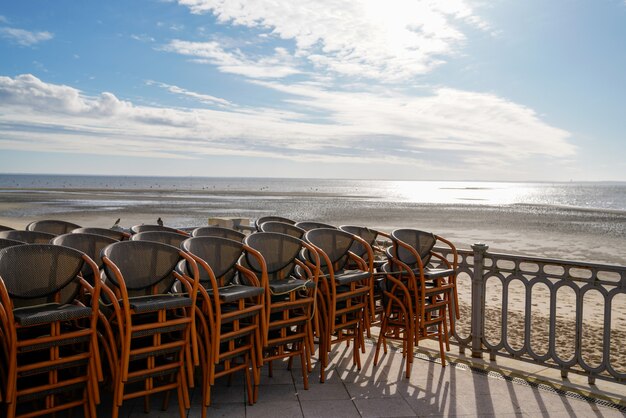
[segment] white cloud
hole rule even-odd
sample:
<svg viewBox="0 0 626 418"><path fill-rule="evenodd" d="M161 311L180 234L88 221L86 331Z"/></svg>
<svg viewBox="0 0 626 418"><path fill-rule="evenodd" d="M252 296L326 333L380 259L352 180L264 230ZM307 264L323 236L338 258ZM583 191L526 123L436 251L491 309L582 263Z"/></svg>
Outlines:
<svg viewBox="0 0 626 418"><path fill-rule="evenodd" d="M229 106L233 106L233 104L227 100L213 96L199 93L187 90L177 86L164 83L157 82L152 80L148 80L145 84L157 86L165 89L170 92L174 94L180 95L194 99L202 103L212 105Z"/></svg>
<svg viewBox="0 0 626 418"><path fill-rule="evenodd" d="M152 37L146 34L131 34L130 37L135 40L142 42L155 42L155 38Z"/></svg>
<svg viewBox="0 0 626 418"><path fill-rule="evenodd" d="M508 172L540 157L553 162L573 157L576 150L567 140L569 133L546 124L530 109L490 94L444 89L425 91L423 96L414 97L392 90L378 90L356 93L327 90L313 83L287 84L259 80L260 85L292 94L288 104L292 110L265 108L226 107L219 109L187 109L138 106L105 92L97 96L86 96L73 87L46 83L31 75L13 77L0 77L0 100L4 104L0 119L0 148L85 153L186 158L208 155L238 155L287 159L292 161L348 162L366 166L392 164L420 167L425 173L445 169L447 174L496 167ZM194 93L176 87L180 94ZM319 119L313 120L311 114L317 114ZM301 112L293 109L308 109Z"/></svg>
<svg viewBox="0 0 626 418"><path fill-rule="evenodd" d="M179 0L180 4L187 6L194 14L213 13L221 23L230 23L257 29L264 35L270 34L283 39L294 40L296 45L296 56L304 57L317 66L341 74L351 76L362 76L377 79L395 81L426 73L441 64L446 56L453 55L466 38L457 27L461 22L486 30L487 26L475 13L466 0L433 1L429 0L397 0L392 3L375 0L317 0L313 2L294 2L290 0L261 0L252 2L244 0Z"/></svg>
<svg viewBox="0 0 626 418"><path fill-rule="evenodd" d="M0 23L3 23L8 24L9 22L7 18L5 16L1 15L0 16Z"/></svg>
<svg viewBox="0 0 626 418"><path fill-rule="evenodd" d="M180 40L172 40L161 49L170 52L174 52L183 55L195 57L195 62L216 65L221 72L231 73L241 75L252 78L281 78L300 73L296 67L293 59L285 49L281 48L275 48L273 56L264 56L257 59L250 58L238 49L231 52L225 51L217 41L203 42L192 42Z"/></svg>
<svg viewBox="0 0 626 418"><path fill-rule="evenodd" d="M53 38L53 34L49 32L45 31L34 32L22 29L6 27L2 27L4 28L0 28L0 36L4 38L9 39L23 46L31 46L40 42L49 40Z"/></svg>

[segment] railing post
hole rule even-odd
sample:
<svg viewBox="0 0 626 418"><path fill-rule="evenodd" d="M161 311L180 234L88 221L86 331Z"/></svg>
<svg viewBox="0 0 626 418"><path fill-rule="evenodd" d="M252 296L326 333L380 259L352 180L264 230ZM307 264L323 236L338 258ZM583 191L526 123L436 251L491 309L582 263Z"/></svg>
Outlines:
<svg viewBox="0 0 626 418"><path fill-rule="evenodd" d="M472 281L471 296L472 300L471 323L472 358L483 358L482 346L484 326L485 300L484 275L484 256L489 247L481 243L477 243L472 245L474 265Z"/></svg>

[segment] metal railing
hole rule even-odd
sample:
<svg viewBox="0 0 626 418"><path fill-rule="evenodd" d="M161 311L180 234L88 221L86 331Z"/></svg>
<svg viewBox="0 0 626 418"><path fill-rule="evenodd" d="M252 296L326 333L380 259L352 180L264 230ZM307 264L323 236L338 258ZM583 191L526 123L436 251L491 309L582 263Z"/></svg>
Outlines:
<svg viewBox="0 0 626 418"><path fill-rule="evenodd" d="M470 349L473 357L481 357L487 352L493 361L498 356L505 356L561 370L561 376L566 377L569 372L586 375L591 385L598 378L626 384L626 364L620 354L626 350L626 335L622 329L617 330L617 322L626 327L626 267L505 254L490 253L485 244L474 244L471 250L459 250L458 284L471 280L471 302L471 321L469 334L462 335L462 326L457 327L454 336L462 351ZM515 304L508 304L511 299L516 299ZM603 325L593 327L591 322ZM617 308L622 310L616 316Z"/></svg>

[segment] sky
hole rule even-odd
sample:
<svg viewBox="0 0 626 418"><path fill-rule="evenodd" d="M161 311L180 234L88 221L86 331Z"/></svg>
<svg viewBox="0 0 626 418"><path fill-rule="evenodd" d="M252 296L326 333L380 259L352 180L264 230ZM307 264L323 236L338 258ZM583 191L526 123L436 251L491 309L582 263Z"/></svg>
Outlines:
<svg viewBox="0 0 626 418"><path fill-rule="evenodd" d="M0 2L0 173L28 173L122 175L283 177L424 180L544 181L626 181L626 0L313 0L156 0L108 1L25 0Z"/></svg>

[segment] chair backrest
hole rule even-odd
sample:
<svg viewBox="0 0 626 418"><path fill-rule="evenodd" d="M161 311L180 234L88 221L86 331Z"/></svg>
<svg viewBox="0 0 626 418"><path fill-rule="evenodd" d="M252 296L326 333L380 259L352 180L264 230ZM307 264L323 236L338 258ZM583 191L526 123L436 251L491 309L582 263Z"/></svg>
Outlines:
<svg viewBox="0 0 626 418"><path fill-rule="evenodd" d="M19 241L30 244L46 244L50 242L56 235L43 232L36 231L20 230L11 230L7 231L0 231L0 238L9 239Z"/></svg>
<svg viewBox="0 0 626 418"><path fill-rule="evenodd" d="M412 229L398 229L391 232L391 237L393 245L392 254L399 260L409 266L413 266L417 264L417 259L413 253L399 245L397 241L401 241L413 248L419 255L422 262L423 266L427 266L430 262L431 252L436 242L436 237L433 233Z"/></svg>
<svg viewBox="0 0 626 418"><path fill-rule="evenodd" d="M339 227L340 230L345 231L353 235L358 236L367 242L370 246L374 246L378 235L378 231L362 226L343 225ZM355 239L350 250L360 257L365 257L367 253L367 250L363 244Z"/></svg>
<svg viewBox="0 0 626 418"><path fill-rule="evenodd" d="M173 246L152 241L120 241L103 248L102 257L105 257L117 267L121 273L124 284L129 291L143 291L148 294L155 286L162 292L168 291L175 280L172 274L181 258L178 248ZM107 280L117 287L121 287L115 272L105 262L104 269Z"/></svg>
<svg viewBox="0 0 626 418"><path fill-rule="evenodd" d="M201 236L187 239L182 243L182 248L189 253L203 260L210 268L213 273L219 287L225 286L232 283L233 279L237 276L236 264L244 252L244 247L242 242L226 238L215 236ZM201 282L209 279L209 275L201 274ZM205 287L207 283L202 283Z"/></svg>
<svg viewBox="0 0 626 418"><path fill-rule="evenodd" d="M220 237L242 242L246 235L241 232L234 230L234 229L217 226L206 226L197 228L192 231L192 237Z"/></svg>
<svg viewBox="0 0 626 418"><path fill-rule="evenodd" d="M27 243L21 241L3 238L0 238L0 249L1 249L16 245L22 245Z"/></svg>
<svg viewBox="0 0 626 418"><path fill-rule="evenodd" d="M259 252L263 257L266 264L268 276L270 280L282 279L287 277L292 274L295 268L297 259L304 246L303 240L284 234L269 232L259 232L247 236L243 243ZM257 273L261 273L262 267L256 258L248 254L241 262L245 262L245 266Z"/></svg>
<svg viewBox="0 0 626 418"><path fill-rule="evenodd" d="M71 248L50 244L32 244L28 245L16 245L0 250L0 275L11 298L15 307L31 306L50 302L71 303L80 289L79 274L85 263L81 252Z"/></svg>
<svg viewBox="0 0 626 418"><path fill-rule="evenodd" d="M142 232L136 234L131 237L131 240L136 241L151 241L158 242L180 248L182 242L189 238L188 236L173 232L165 231L148 231Z"/></svg>
<svg viewBox="0 0 626 418"><path fill-rule="evenodd" d="M73 233L81 233L94 234L108 237L113 239L117 241L120 241L128 237L128 234L120 230L109 229L105 228L91 227L82 227L70 231Z"/></svg>
<svg viewBox="0 0 626 418"><path fill-rule="evenodd" d="M294 225L296 222L290 219L284 217L278 216L265 216L258 218L255 222L255 226L257 229L257 231L261 231L261 226L263 223L270 222L279 222Z"/></svg>
<svg viewBox="0 0 626 418"><path fill-rule="evenodd" d="M160 225L144 224L139 225L131 226L130 230L132 234L137 234L143 232L155 231L170 232L188 235L182 231L175 228Z"/></svg>
<svg viewBox="0 0 626 418"><path fill-rule="evenodd" d="M354 241L353 235L347 232L337 229L323 228L308 230L304 236L304 240L320 249L328 256L331 266L327 264L321 256L321 268L323 272L328 273L330 267L335 271L343 269L349 258L348 253ZM306 253L311 262L310 253Z"/></svg>
<svg viewBox="0 0 626 418"><path fill-rule="evenodd" d="M59 245L72 248L82 252L86 254L94 261L98 268L102 268L103 262L102 264L101 253L104 248L113 243L117 242L115 239L100 235L83 233L73 233L64 234L54 238L51 243L55 245ZM86 264L83 269L82 272L85 279L92 283L91 276L93 273L91 267Z"/></svg>
<svg viewBox="0 0 626 418"><path fill-rule="evenodd" d="M3 231L14 230L14 228L8 226L2 225L0 225L0 231Z"/></svg>
<svg viewBox="0 0 626 418"><path fill-rule="evenodd" d="M59 220L38 220L40 221L35 221L28 224L25 229L29 231L34 231L43 232L55 235L59 235L63 234L68 233L77 228L81 226L67 221Z"/></svg>
<svg viewBox="0 0 626 418"><path fill-rule="evenodd" d="M329 224L319 222L311 221L305 221L301 222L297 222L295 225L300 228L306 231L323 228L332 229L337 229L337 227Z"/></svg>
<svg viewBox="0 0 626 418"><path fill-rule="evenodd" d="M306 231L303 229L294 225L280 222L272 221L261 223L260 228L260 232L271 232L280 233L292 236L296 238L301 239Z"/></svg>

